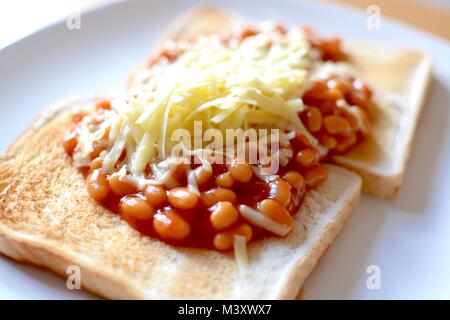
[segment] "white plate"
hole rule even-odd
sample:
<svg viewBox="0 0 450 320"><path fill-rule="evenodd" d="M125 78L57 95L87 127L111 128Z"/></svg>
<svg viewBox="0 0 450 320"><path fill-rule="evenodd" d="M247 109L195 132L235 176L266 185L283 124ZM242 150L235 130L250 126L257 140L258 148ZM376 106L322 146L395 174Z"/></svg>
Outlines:
<svg viewBox="0 0 450 320"><path fill-rule="evenodd" d="M305 288L305 298L354 298L358 299L401 298L450 298L450 179L448 167L450 163L449 99L450 91L450 44L433 36L391 21L382 16L381 29L370 30L366 26L367 15L344 7L338 7L323 3L284 1L235 1L225 0L214 2L220 7L234 9L251 18L280 20L289 24L306 24L314 26L325 34L340 34L346 39L361 39L388 42L399 46L412 47L427 51L434 57L433 81L418 129L403 187L395 200L382 200L364 196L330 250L307 281ZM81 30L67 30L65 20L46 28L0 51L0 148L2 152L45 106L68 94L99 92L124 92L127 75L133 67L145 59L152 44L174 18L196 1L154 1L121 2L84 13L81 18ZM0 258L0 298L88 298L93 297L82 291L69 291L64 281L49 273ZM381 289L371 290L367 287L367 267L377 265L381 271Z"/></svg>

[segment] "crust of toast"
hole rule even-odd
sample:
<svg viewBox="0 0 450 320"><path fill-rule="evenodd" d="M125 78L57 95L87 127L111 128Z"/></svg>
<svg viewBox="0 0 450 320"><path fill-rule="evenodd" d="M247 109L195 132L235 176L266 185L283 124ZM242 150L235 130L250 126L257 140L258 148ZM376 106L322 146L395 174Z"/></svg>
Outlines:
<svg viewBox="0 0 450 320"><path fill-rule="evenodd" d="M363 179L363 191L373 195L383 197L391 197L396 194L401 184L411 150L414 134L424 102L431 75L431 59L426 54L416 51L386 46L381 44L346 43L345 51L349 54L349 62L353 69L375 89L375 100L378 107L371 130L371 136L346 155L333 157L334 162L358 173ZM174 23L164 35L163 39L179 39L214 33L243 23L242 19L237 15L210 7L200 7L189 11ZM133 84L135 72L129 76L129 87Z"/></svg>
<svg viewBox="0 0 450 320"><path fill-rule="evenodd" d="M82 175L71 165L71 161L61 146L60 138L70 123L70 111L90 99L71 99L43 114L8 150L0 159L0 252L13 259L50 269L64 277L68 266L75 265L80 266L82 287L103 297L119 299L294 299L309 273L342 227L349 212L356 204L360 196L361 180L354 172L334 166L329 166L330 176L322 185L308 193L300 212L295 217L295 228L286 238L270 237L251 243L248 248L250 265L245 272L238 269L232 253L222 253L210 250L174 247L152 238L141 235L118 216L101 207L89 198Z"/></svg>

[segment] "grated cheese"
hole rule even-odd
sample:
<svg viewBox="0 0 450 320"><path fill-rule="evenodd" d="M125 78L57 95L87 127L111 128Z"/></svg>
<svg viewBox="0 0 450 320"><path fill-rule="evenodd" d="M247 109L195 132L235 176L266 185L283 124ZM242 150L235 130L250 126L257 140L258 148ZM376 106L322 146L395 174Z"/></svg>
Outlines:
<svg viewBox="0 0 450 320"><path fill-rule="evenodd" d="M256 225L275 234L280 236L284 236L288 234L291 228L285 225L276 222L265 215L261 212L250 207L245 205L240 205L239 210L240 214L247 220L255 225Z"/></svg>
<svg viewBox="0 0 450 320"><path fill-rule="evenodd" d="M233 247L235 256L236 262L240 271L246 271L248 267L249 263L248 260L247 245L247 241L245 237L240 235L234 235Z"/></svg>
<svg viewBox="0 0 450 320"><path fill-rule="evenodd" d="M194 121L200 121L204 128L217 129L226 137L226 129L275 128L281 131L280 141L288 141L300 133L305 134L313 146L320 149L317 139L305 128L297 113L303 110L303 101L300 97L308 84L310 73L315 62L311 55L311 49L308 42L299 30L293 29L286 34L275 36L263 33L256 36L246 38L243 42L231 48L224 45L214 37L203 37L189 45L189 49L181 53L173 63L162 63L141 71L136 77L147 80L140 86L134 88L135 94L128 98L117 99L112 102L113 111L108 120L110 128L109 145L106 151L101 154L103 161L103 170L107 173L114 172L123 165L127 166L128 173L136 184L144 187L147 183L174 184L165 173L152 180L146 179L144 172L147 166L154 162L170 158L170 153L178 142L170 140L175 129L184 128L194 137ZM76 158L82 163L89 157L93 141L101 136L106 128L101 128L92 133L86 126L82 126ZM285 150L280 153L282 163L286 163L292 155ZM188 176L189 185L196 191L196 177ZM126 149L126 158L119 164L119 158ZM197 152L206 147L206 142L197 148ZM201 162L208 163L207 157L203 157Z"/></svg>

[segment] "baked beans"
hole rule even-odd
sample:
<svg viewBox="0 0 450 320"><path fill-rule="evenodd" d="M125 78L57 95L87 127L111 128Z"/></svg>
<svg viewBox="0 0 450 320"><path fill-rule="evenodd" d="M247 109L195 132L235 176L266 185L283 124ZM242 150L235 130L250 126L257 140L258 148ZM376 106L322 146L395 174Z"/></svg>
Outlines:
<svg viewBox="0 0 450 320"><path fill-rule="evenodd" d="M287 225L290 229L293 225L293 218L286 209L280 204L276 201L271 199L265 199L258 204L258 209L267 216L271 219L280 224Z"/></svg>
<svg viewBox="0 0 450 320"><path fill-rule="evenodd" d="M357 140L356 136L353 132L349 137L341 138L336 148L336 151L339 153L344 153L354 145L356 144Z"/></svg>
<svg viewBox="0 0 450 320"><path fill-rule="evenodd" d="M331 135L336 136L334 135L339 135L345 137L349 137L352 133L352 128L350 124L344 117L340 116L333 115L329 115L324 118L323 123L325 130Z"/></svg>
<svg viewBox="0 0 450 320"><path fill-rule="evenodd" d="M210 208L211 214L210 218L211 222L215 229L219 229L218 230L226 228L230 226L236 222L238 218L238 212L235 206L231 202L227 201L222 201L224 202L219 202Z"/></svg>
<svg viewBox="0 0 450 320"><path fill-rule="evenodd" d="M109 192L109 188L107 179L106 174L102 173L100 169L95 169L89 175L87 179L87 189L90 196L95 200L99 202L106 198Z"/></svg>
<svg viewBox="0 0 450 320"><path fill-rule="evenodd" d="M110 176L108 180L109 186L112 192L119 196L122 196L134 193L138 192L137 191L136 187L131 183L126 181L117 174L114 174Z"/></svg>
<svg viewBox="0 0 450 320"><path fill-rule="evenodd" d="M195 193L188 189L183 187L178 187L172 189L167 192L167 199L170 205L175 208L182 209L190 209L196 206L198 200L198 196Z"/></svg>
<svg viewBox="0 0 450 320"><path fill-rule="evenodd" d="M302 27L303 31L306 37L309 41L312 47L319 51L322 60L327 61L340 61L346 59L346 54L342 51L341 46L341 42L340 38L336 37L324 38L319 38L312 29L307 27Z"/></svg>
<svg viewBox="0 0 450 320"><path fill-rule="evenodd" d="M100 154L102 151L106 150L107 146L106 141L101 140L99 141L95 141L93 145L93 150L90 154L90 158L93 159L97 158Z"/></svg>
<svg viewBox="0 0 450 320"><path fill-rule="evenodd" d="M78 134L76 130L71 130L63 139L63 147L66 153L70 155L72 155L75 148L76 148L78 141Z"/></svg>
<svg viewBox="0 0 450 320"><path fill-rule="evenodd" d="M344 80L335 78L329 78L326 83L328 88L338 90L342 96L344 96L350 92L350 89L348 84Z"/></svg>
<svg viewBox="0 0 450 320"><path fill-rule="evenodd" d="M97 102L95 106L95 107L97 111L100 110L109 110L111 109L111 105L110 101L104 100Z"/></svg>
<svg viewBox="0 0 450 320"><path fill-rule="evenodd" d="M374 107L371 99L372 93L368 87L359 79L349 78L343 79L334 76L327 79L319 80L314 83L304 94L302 98L307 108L299 114L301 118L310 132L317 137L321 144L329 150L329 155L345 153L367 135L370 124L370 117L373 113ZM321 126L318 125L318 117L317 112L319 112L321 117Z"/></svg>
<svg viewBox="0 0 450 320"><path fill-rule="evenodd" d="M90 165L90 170L92 171L96 169L100 169L102 166L103 162L101 158L99 157L98 157L93 160L92 161Z"/></svg>
<svg viewBox="0 0 450 320"><path fill-rule="evenodd" d="M159 207L165 204L167 200L166 193L164 189L162 187L150 185L145 189L144 194L149 203L154 207Z"/></svg>
<svg viewBox="0 0 450 320"><path fill-rule="evenodd" d="M157 213L153 217L153 226L158 235L164 239L181 240L185 238L189 235L190 231L190 226L176 211L167 209Z"/></svg>
<svg viewBox="0 0 450 320"><path fill-rule="evenodd" d="M234 182L233 177L232 177L230 172L226 172L221 174L216 177L216 182L219 187L227 188L231 188L233 186Z"/></svg>
<svg viewBox="0 0 450 320"><path fill-rule="evenodd" d="M76 123L80 122L86 115L86 113L82 111L78 110L77 112L73 113L71 117L73 122Z"/></svg>
<svg viewBox="0 0 450 320"><path fill-rule="evenodd" d="M338 142L333 136L326 134L324 134L320 136L319 140L321 144L327 148L327 149L332 150L336 148L338 144Z"/></svg>
<svg viewBox="0 0 450 320"><path fill-rule="evenodd" d="M214 247L219 250L224 250L222 251L228 250L232 247L234 239L234 235L232 233L228 232L220 232L214 236L213 243Z"/></svg>
<svg viewBox="0 0 450 320"><path fill-rule="evenodd" d="M253 173L253 171L250 164L244 163L238 163L234 162L230 165L229 165L228 169L234 181L236 181L242 183L246 183L250 181L252 177Z"/></svg>
<svg viewBox="0 0 450 320"><path fill-rule="evenodd" d="M148 220L152 218L155 212L152 206L148 203L144 197L136 195L129 195L122 198L120 204L120 212L123 217L127 220L134 219Z"/></svg>
<svg viewBox="0 0 450 320"><path fill-rule="evenodd" d="M247 224L243 223L235 228L229 231L220 232L215 235L213 239L213 245L216 249L224 251L232 248L234 240L234 235L239 235L245 237L246 241L248 242L252 239L253 231L251 227Z"/></svg>
<svg viewBox="0 0 450 320"><path fill-rule="evenodd" d="M212 171L207 170L200 166L201 167L197 167L194 171L196 178L197 183L199 184L203 184L207 182L210 178L212 175Z"/></svg>
<svg viewBox="0 0 450 320"><path fill-rule="evenodd" d="M306 111L302 121L304 121L307 128L310 132L316 132L320 130L322 126L322 115L320 111L317 107L309 107Z"/></svg>
<svg viewBox="0 0 450 320"><path fill-rule="evenodd" d="M305 188L305 184L304 180L302 176L299 172L295 171L288 171L283 177L283 179L287 181L292 187L302 192L303 192Z"/></svg>
<svg viewBox="0 0 450 320"><path fill-rule="evenodd" d="M236 227L233 231L234 234L240 235L246 238L247 243L248 242L252 239L253 231L252 227L245 223L241 223L240 225Z"/></svg>
<svg viewBox="0 0 450 320"><path fill-rule="evenodd" d="M283 206L287 206L290 202L291 196L290 187L289 183L282 179L277 179L277 180L269 183L270 187L270 191L269 196L271 199L275 200Z"/></svg>
<svg viewBox="0 0 450 320"><path fill-rule="evenodd" d="M230 189L224 188L214 188L204 192L201 196L201 201L205 206L210 207L219 202L226 201L233 202L231 203L236 203L237 201L237 197L234 191Z"/></svg>
<svg viewBox="0 0 450 320"><path fill-rule="evenodd" d="M297 162L298 163L303 167L310 167L318 163L319 159L320 158L318 152L314 149L310 148L306 148L299 151L298 152L295 158Z"/></svg>
<svg viewBox="0 0 450 320"><path fill-rule="evenodd" d="M241 29L233 35L239 43L240 42L241 42L247 38L258 34L259 32L254 28L250 27L246 27L246 28Z"/></svg>
<svg viewBox="0 0 450 320"><path fill-rule="evenodd" d="M303 174L306 184L307 185L312 188L313 187L317 186L321 183L326 179L328 175L328 171L324 167L320 165L316 165L304 171Z"/></svg>
<svg viewBox="0 0 450 320"><path fill-rule="evenodd" d="M372 96L372 91L366 86L364 82L363 82L359 79L355 79L352 83L353 88L358 91L363 93L363 96L369 98Z"/></svg>

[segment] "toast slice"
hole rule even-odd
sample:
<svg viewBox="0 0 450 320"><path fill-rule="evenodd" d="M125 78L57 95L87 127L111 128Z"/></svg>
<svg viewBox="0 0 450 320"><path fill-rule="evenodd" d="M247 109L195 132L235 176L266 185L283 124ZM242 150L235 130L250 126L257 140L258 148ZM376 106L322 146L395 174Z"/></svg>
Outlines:
<svg viewBox="0 0 450 320"><path fill-rule="evenodd" d="M305 279L342 227L350 211L356 204L360 196L361 180L355 173L332 165L329 166L329 178L321 185L307 194L301 210L295 217L294 230L286 238L270 237L251 243L248 248L250 265L245 271L239 270L232 253L222 253L210 250L174 247L159 240L143 236L118 216L105 209L89 198L83 177L72 164L61 145L61 138L71 122L71 110L90 101L94 104L95 98L71 98L48 110L22 135L10 146L5 155L0 158L0 252L13 259L47 268L65 277L68 266L75 265L80 266L82 287L103 297L118 299L291 299L295 298Z"/></svg>
<svg viewBox="0 0 450 320"><path fill-rule="evenodd" d="M415 130L425 98L431 74L431 59L425 54L410 50L391 47L379 44L349 43L344 49L349 55L349 62L352 68L364 79L368 82L375 91L375 101L377 105L377 113L374 118L370 137L346 154L341 156L336 156L332 159L338 164L355 171L363 178L363 190L373 195L383 197L391 197L395 195L401 184L411 149ZM211 7L199 7L187 12L170 27L162 39L182 39L221 31L243 23L241 18L236 15L215 9ZM132 73L129 79L130 87L136 82Z"/></svg>

